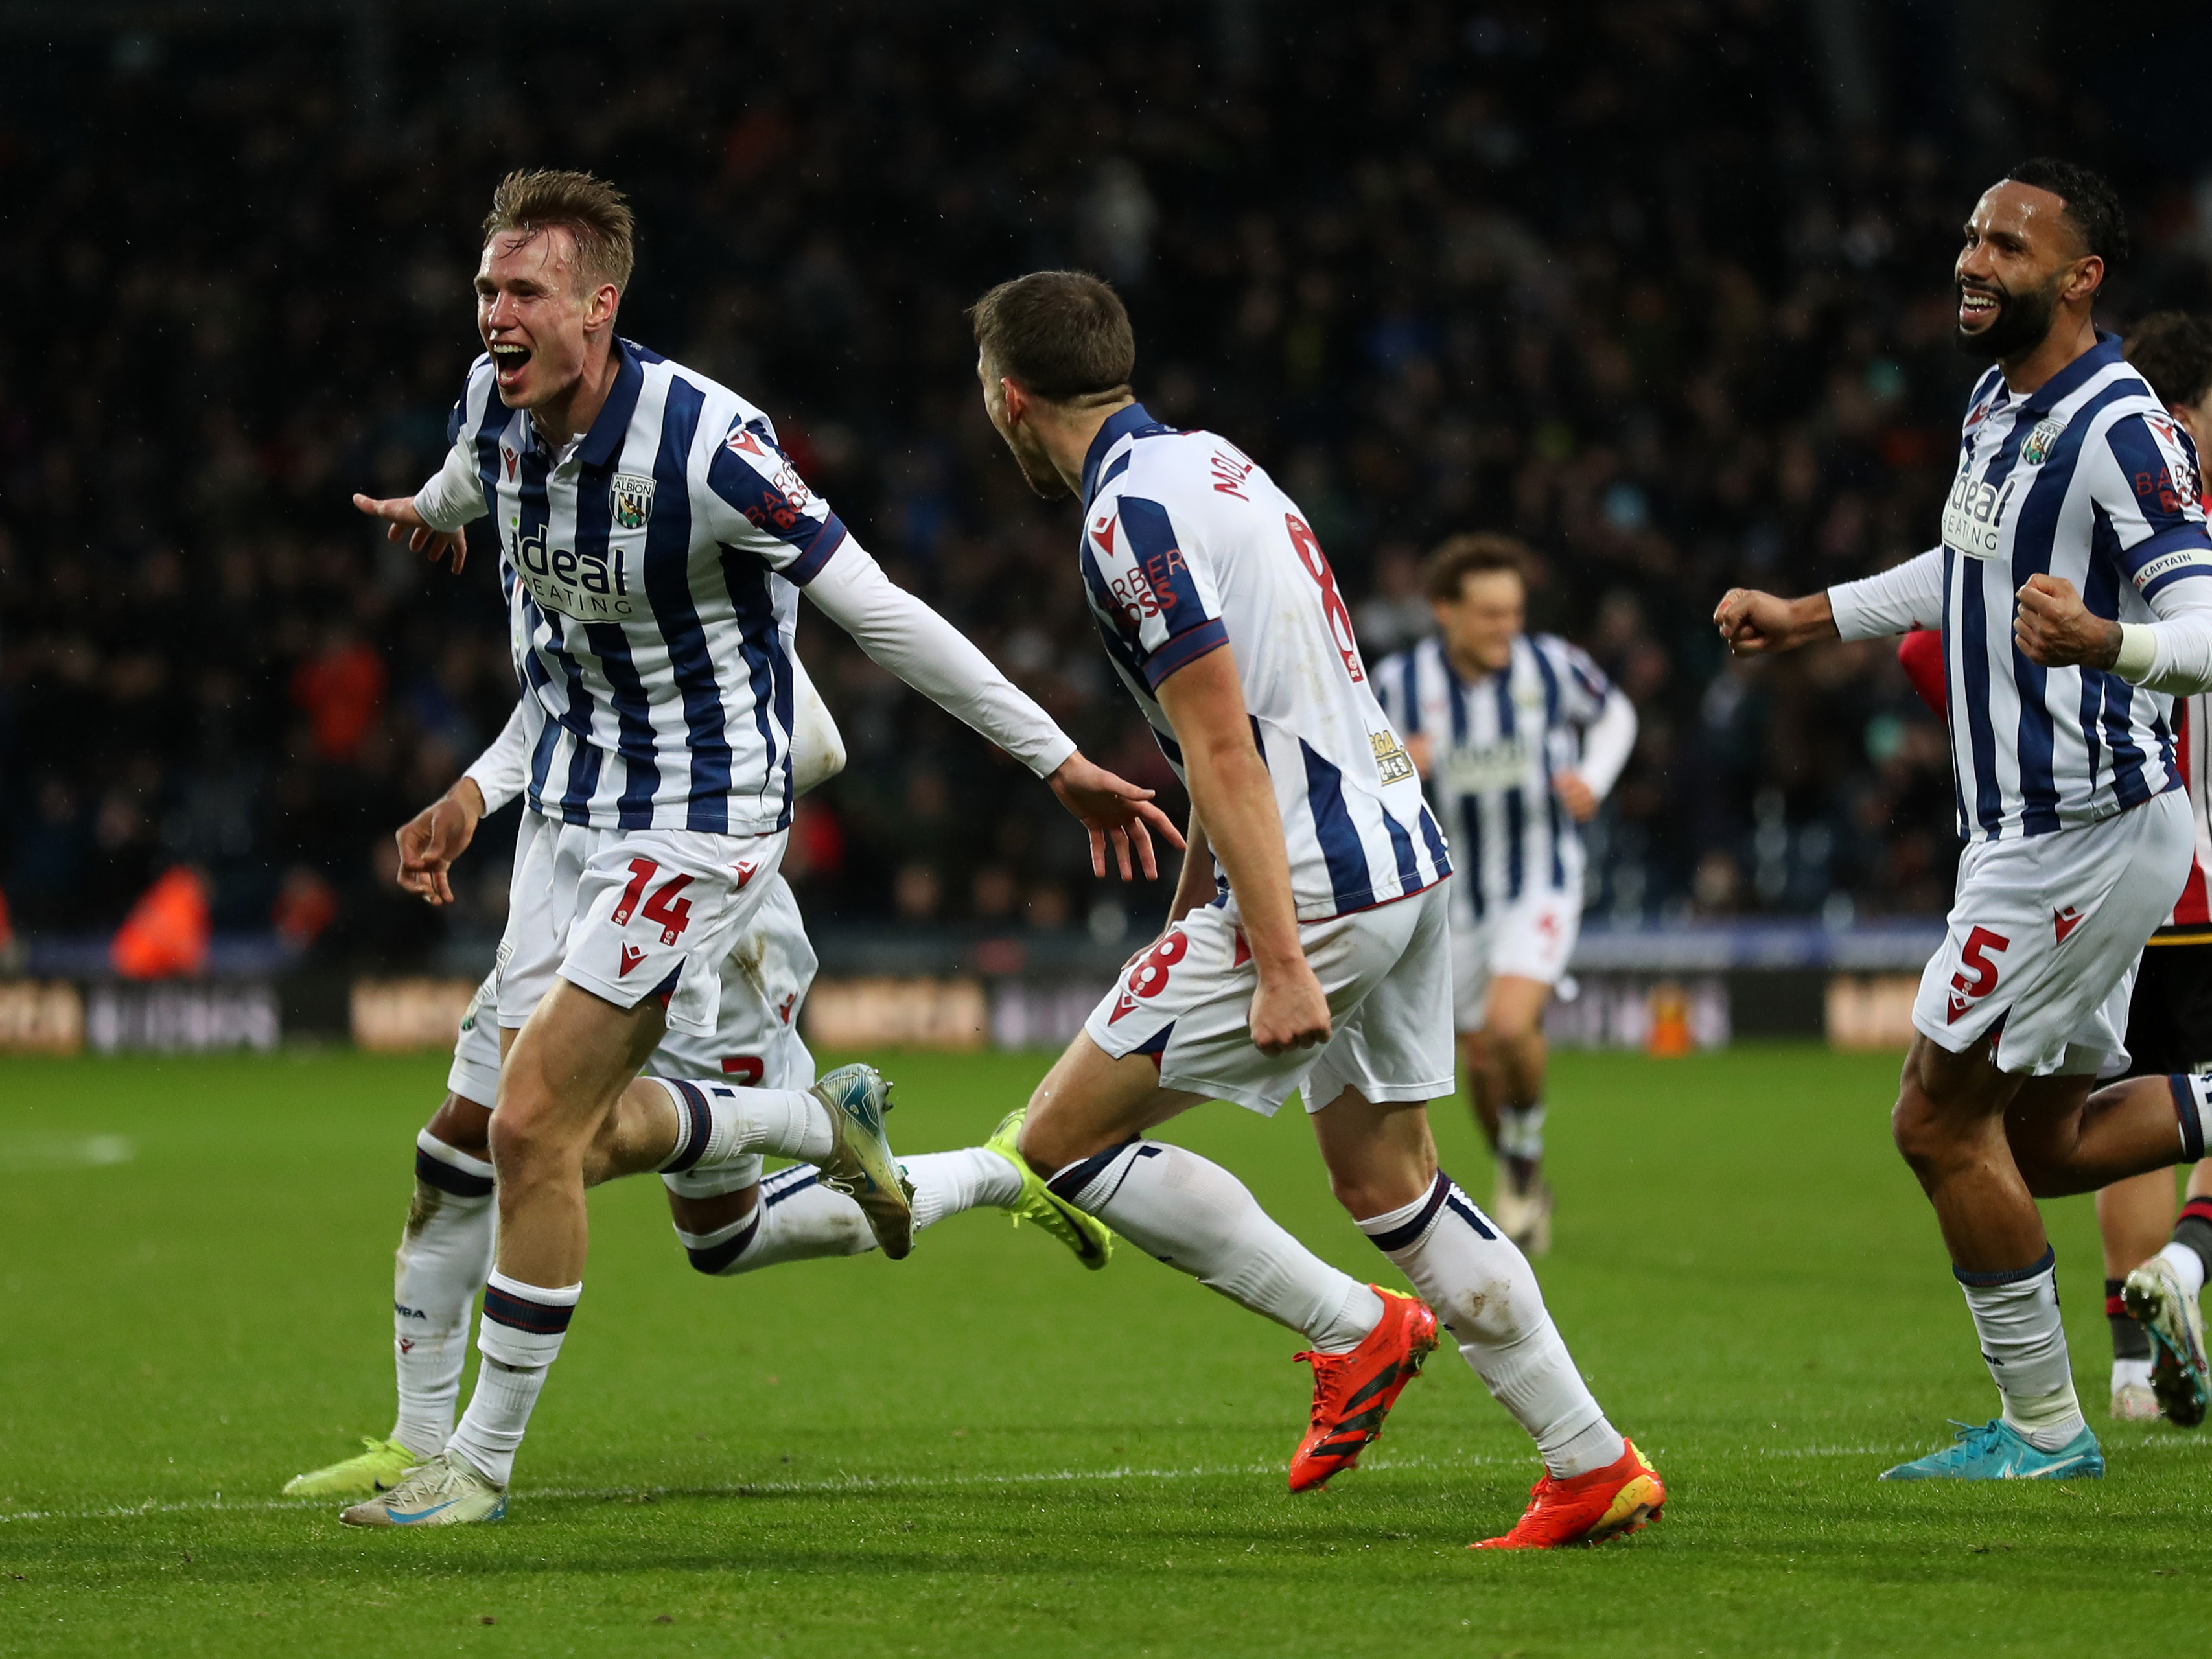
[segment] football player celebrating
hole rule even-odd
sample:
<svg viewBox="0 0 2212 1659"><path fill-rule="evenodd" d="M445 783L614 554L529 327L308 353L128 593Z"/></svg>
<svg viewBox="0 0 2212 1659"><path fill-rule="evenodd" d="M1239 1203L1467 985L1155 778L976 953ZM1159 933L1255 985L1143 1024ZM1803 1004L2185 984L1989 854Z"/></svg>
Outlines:
<svg viewBox="0 0 2212 1659"><path fill-rule="evenodd" d="M763 903L787 842L793 799L793 627L801 588L879 663L1026 763L1088 828L1100 874L1110 840L1123 875L1153 864L1147 825L1179 839L1148 793L1089 763L1051 720L938 614L893 583L788 463L766 415L733 392L613 332L633 261L632 214L618 191L586 173L513 173L495 191L476 279L479 356L454 410L446 465L414 497L355 502L428 551L461 553L465 525L489 514L497 528L526 717L527 774L497 996L503 1053L489 1146L496 1177L497 1260L483 1298L476 1392L447 1445L384 1495L344 1512L350 1525L457 1524L501 1513L516 1449L581 1294L586 1170L709 1169L753 1153L797 1158L858 1202L887 1256L908 1253L914 1216L883 1127L886 1086L872 1067L844 1066L809 1090L720 1086L704 1093L637 1076L668 1030L704 1039L716 1031L723 963Z"/></svg>
<svg viewBox="0 0 2212 1659"><path fill-rule="evenodd" d="M1382 660L1374 672L1375 694L1405 738L1452 848L1451 937L1455 1014L1477 1117L1499 1163L1491 1213L1528 1255L1549 1250L1553 1192L1542 1174L1546 1046L1542 1026L1545 1007L1565 972L1580 927L1584 857L1578 826L1594 817L1632 750L1638 725L1633 707L1583 653L1558 636L1523 632L1528 550L1510 537L1468 533L1449 538L1429 559L1425 581L1441 633Z"/></svg>
<svg viewBox="0 0 2212 1659"><path fill-rule="evenodd" d="M388 1437L364 1437L362 1451L289 1481L285 1496L366 1498L397 1485L419 1463L442 1452L452 1434L473 1302L493 1266L495 1185L488 1146L500 1064L496 967L462 1019L445 1100L415 1140L415 1186L395 1259L393 1302L397 1416ZM717 1031L706 1041L671 1031L649 1062L651 1074L707 1091L736 1080L775 1090L808 1090L816 1081L814 1061L797 1029L817 963L793 896L779 873L747 933L723 964ZM677 1237L697 1272L730 1277L785 1261L866 1253L877 1246L862 1209L803 1163L763 1178L763 1160L756 1153L714 1166L664 1171ZM1110 1259L1111 1235L1099 1222L1052 1197L1014 1152L1015 1113L987 1146L905 1158L898 1167L912 1187L915 1231L977 1205L992 1204L1038 1224L1095 1270ZM398 831L403 886L434 904L451 900L450 867L471 841L478 818L520 795L526 781L520 705L501 735L447 793ZM801 794L842 769L845 751L833 720L794 657L793 790ZM605 1167L586 1167L587 1183L610 1173Z"/></svg>
<svg viewBox="0 0 2212 1659"><path fill-rule="evenodd" d="M1048 498L1073 492L1082 506L1079 559L1091 610L1110 659L1190 791L1188 852L1164 933L1133 962L1033 1095L1018 1148L1053 1189L1154 1256L1310 1339L1314 1389L1310 1426L1291 1465L1292 1490L1313 1489L1352 1463L1434 1343L1439 1313L1474 1370L1534 1438L1546 1469L1519 1523L1486 1547L1526 1547L1588 1542L1637 1528L1659 1512L1665 1488L1592 1398L1547 1312L1526 1257L1438 1167L1425 1103L1452 1090L1454 1060L1445 881L1450 860L1401 736L1376 701L1330 567L1305 518L1263 470L1221 437L1163 427L1132 398L1134 343L1126 311L1106 283L1081 273L1044 270L994 288L972 309L985 409L1032 487ZM1364 1285L1319 1260L1275 1223L1230 1171L1146 1132L1196 1104L1219 1098L1269 1115L1301 1092L1337 1199L1429 1304Z"/></svg>
<svg viewBox="0 0 2212 1659"><path fill-rule="evenodd" d="M2055 1286L2055 1260L2034 1201L2201 1156L2212 1107L2204 1079L2173 1075L2091 1090L2108 1057L2123 1054L2130 989L2142 946L2180 896L2195 844L2169 720L2172 694L2212 688L2212 557L2191 452L2155 396L2091 318L2108 261L2124 251L2124 218L2108 185L2075 165L2035 160L1991 187L1972 210L1955 267L1960 349L1994 362L1971 396L1939 545L1887 573L1797 600L1732 589L1715 611L1720 635L1739 656L1940 625L1963 854L1945 943L1923 971L1893 1127L1897 1144L1929 1197L2002 1406L2000 1416L1885 1479L2100 1476L2104 1460L2075 1396Z"/></svg>

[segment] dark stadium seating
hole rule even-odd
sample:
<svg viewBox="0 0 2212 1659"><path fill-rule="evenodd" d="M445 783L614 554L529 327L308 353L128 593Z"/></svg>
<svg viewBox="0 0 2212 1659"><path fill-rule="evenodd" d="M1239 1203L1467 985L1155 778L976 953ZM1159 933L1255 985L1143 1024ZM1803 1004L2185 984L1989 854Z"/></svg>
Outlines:
<svg viewBox="0 0 2212 1659"><path fill-rule="evenodd" d="M1540 27L1448 4L793 7L717 20L728 9L550 7L526 30L396 5L374 40L318 8L274 28L267 9L180 9L166 31L66 30L14 44L0 153L0 878L15 928L30 938L102 933L172 864L205 872L218 933L274 933L333 965L401 968L474 950L498 927L504 871L495 832L441 917L391 889L389 833L497 731L513 694L489 539L456 581L374 538L348 492L404 493L430 470L472 343L467 283L490 185L523 162L589 166L633 194L642 235L623 331L726 380L771 410L800 467L897 575L945 609L1109 765L1170 781L1092 640L1078 592L1068 511L1030 499L978 411L963 307L989 283L1041 264L1085 264L1121 284L1138 319L1140 394L1164 419L1221 428L1270 467L1310 512L1377 652L1419 620L1413 560L1450 529L1510 528L1546 553L1538 619L1583 641L1643 709L1640 750L1599 829L1597 907L1620 915L1940 909L1954 860L1945 750L1883 646L1838 649L1748 672L1725 666L1705 618L1732 580L1801 589L1890 563L1931 540L1968 366L1948 349L1947 275L1960 218L1992 170L1985 142L1899 118L1881 141L1845 129L1801 7L1742 3L1559 8ZM826 922L1081 929L1099 898L1078 836L1026 775L902 690L813 617L801 641L844 726L853 766L803 817L793 862L809 913ZM1998 89L2038 142L2105 165L2142 204L2146 252L2114 307L2202 297L2197 221L2083 105L2031 85Z"/></svg>

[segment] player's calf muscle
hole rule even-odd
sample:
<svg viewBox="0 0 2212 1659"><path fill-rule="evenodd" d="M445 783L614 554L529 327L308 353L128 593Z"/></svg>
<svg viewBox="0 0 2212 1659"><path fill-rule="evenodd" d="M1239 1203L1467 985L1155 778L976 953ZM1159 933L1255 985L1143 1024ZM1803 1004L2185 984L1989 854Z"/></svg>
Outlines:
<svg viewBox="0 0 2212 1659"><path fill-rule="evenodd" d="M2182 1152L2169 1085L2164 1077L2131 1079L2091 1094L2089 1079L2047 1080L2075 1085L2055 1101L2036 1103L2041 1109L2015 1111L2008 1120L2008 1135L2024 1179L2036 1197L2058 1197L2096 1190L2113 1182L2180 1162Z"/></svg>

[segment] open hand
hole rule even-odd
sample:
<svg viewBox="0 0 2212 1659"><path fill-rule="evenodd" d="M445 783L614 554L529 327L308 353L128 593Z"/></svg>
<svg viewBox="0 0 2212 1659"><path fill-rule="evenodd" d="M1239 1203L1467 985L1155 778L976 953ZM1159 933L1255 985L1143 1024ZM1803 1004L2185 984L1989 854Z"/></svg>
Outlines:
<svg viewBox="0 0 2212 1659"><path fill-rule="evenodd" d="M450 866L469 845L485 803L475 781L465 776L449 791L394 832L400 863L398 881L404 890L422 897L434 906L453 902L449 878Z"/></svg>
<svg viewBox="0 0 2212 1659"><path fill-rule="evenodd" d="M1158 872L1150 833L1156 831L1173 848L1182 850L1185 842L1178 829L1153 802L1154 792L1133 784L1085 759L1078 750L1050 775L1046 781L1066 808L1085 825L1090 837L1094 875L1106 876L1106 848L1110 841L1121 880L1133 879L1132 853L1146 879L1157 879Z"/></svg>
<svg viewBox="0 0 2212 1659"><path fill-rule="evenodd" d="M2039 573L2032 576L2017 591L2014 634L2018 648L2032 661L2045 668L2084 665L2109 669L2117 659L2122 637L2118 623L2089 613L2073 585L2064 579Z"/></svg>
<svg viewBox="0 0 2212 1659"><path fill-rule="evenodd" d="M398 541L404 530L410 550L427 553L433 562L449 560L453 573L460 574L468 551L465 532L437 531L423 520L410 497L374 499L356 492L351 499L358 510L386 522L387 540Z"/></svg>

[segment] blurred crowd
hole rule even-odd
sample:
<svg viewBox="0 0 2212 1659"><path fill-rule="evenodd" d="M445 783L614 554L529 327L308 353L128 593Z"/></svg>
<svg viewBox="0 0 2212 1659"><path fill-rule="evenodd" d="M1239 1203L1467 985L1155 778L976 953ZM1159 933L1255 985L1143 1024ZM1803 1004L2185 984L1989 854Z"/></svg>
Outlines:
<svg viewBox="0 0 2212 1659"><path fill-rule="evenodd" d="M1424 629L1419 561L1449 531L1509 529L1543 553L1534 619L1585 644L1643 711L1638 752L1595 831L1589 903L1620 920L1764 911L1850 915L1942 908L1955 859L1945 745L1882 646L1838 647L1749 670L1723 659L1705 618L1732 581L1801 590L1889 564L1932 541L1969 365L1949 348L1955 229L1988 173L1929 121L1873 136L1832 115L1806 9L1774 0L1630 0L1551 12L1391 0L1357 8L1220 3L1185 7L859 4L753 15L665 4L605 14L556 5L526 31L399 5L379 31L201 22L171 33L71 34L22 51L0 119L0 294L19 325L0 337L0 886L19 930L95 933L178 863L205 872L218 930L269 931L335 962L405 965L497 931L504 902L503 825L490 824L447 915L396 896L389 835L496 733L514 695L489 537L458 580L378 539L348 495L407 493L431 471L473 343L469 281L490 185L514 164L587 166L632 193L641 256L622 331L727 382L771 411L798 465L896 575L947 611L1107 764L1172 785L1092 638L1078 586L1071 507L1032 498L981 416L963 307L992 282L1040 264L1082 264L1121 286L1139 328L1139 394L1163 420L1226 432L1300 500L1334 561L1371 654ZM1080 836L1028 775L878 672L820 618L802 613L800 646L844 727L852 765L803 811L790 864L815 918L1004 929L1150 927L1165 886L1125 896L1091 879ZM2044 148L2107 167L2138 209L2142 256L2112 290L2111 318L2206 298L2203 234L2190 198L2132 161L2088 104L2027 76L2002 88Z"/></svg>

